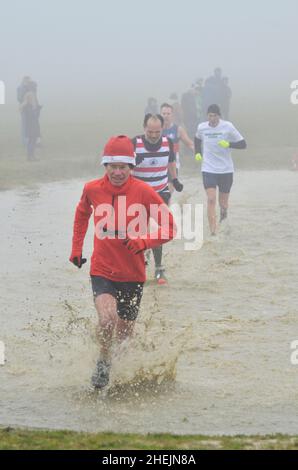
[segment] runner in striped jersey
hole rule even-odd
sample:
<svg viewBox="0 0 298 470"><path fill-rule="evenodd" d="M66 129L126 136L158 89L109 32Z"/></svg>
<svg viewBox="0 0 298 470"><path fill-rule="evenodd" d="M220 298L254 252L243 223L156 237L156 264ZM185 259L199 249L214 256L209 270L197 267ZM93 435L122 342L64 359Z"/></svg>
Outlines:
<svg viewBox="0 0 298 470"><path fill-rule="evenodd" d="M183 186L177 179L175 155L172 141L168 138L162 136L164 121L161 115L156 115L146 114L144 121L144 134L135 137L133 140L136 156L136 166L133 172L134 176L149 184L162 198L168 205L171 196L168 185L168 172L170 173L175 190L179 192L183 191ZM165 270L162 264L162 244L158 247L153 249L155 264L155 277L159 285L166 284L167 280L165 274Z"/></svg>

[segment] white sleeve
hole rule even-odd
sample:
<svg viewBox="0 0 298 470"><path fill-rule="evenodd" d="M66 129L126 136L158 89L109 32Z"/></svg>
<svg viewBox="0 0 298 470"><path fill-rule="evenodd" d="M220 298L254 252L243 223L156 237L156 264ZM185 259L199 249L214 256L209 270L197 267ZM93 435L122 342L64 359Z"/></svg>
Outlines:
<svg viewBox="0 0 298 470"><path fill-rule="evenodd" d="M234 143L239 141L244 140L244 138L240 133L234 126L231 122L230 124L230 128L228 132L229 140L229 141Z"/></svg>

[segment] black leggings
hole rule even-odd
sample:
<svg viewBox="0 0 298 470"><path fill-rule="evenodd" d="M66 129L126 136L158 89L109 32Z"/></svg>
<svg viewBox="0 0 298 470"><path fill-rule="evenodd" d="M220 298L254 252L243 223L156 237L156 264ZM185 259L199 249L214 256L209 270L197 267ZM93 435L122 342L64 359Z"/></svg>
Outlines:
<svg viewBox="0 0 298 470"><path fill-rule="evenodd" d="M153 255L154 255L155 265L156 268L161 267L162 259L162 245L152 249ZM166 203L168 206L171 195L169 191L164 191L166 192L160 192L159 194L165 203Z"/></svg>
<svg viewBox="0 0 298 470"><path fill-rule="evenodd" d="M154 257L155 263L155 267L157 268L161 266L162 258L162 245L161 245L157 247L152 249L152 250Z"/></svg>

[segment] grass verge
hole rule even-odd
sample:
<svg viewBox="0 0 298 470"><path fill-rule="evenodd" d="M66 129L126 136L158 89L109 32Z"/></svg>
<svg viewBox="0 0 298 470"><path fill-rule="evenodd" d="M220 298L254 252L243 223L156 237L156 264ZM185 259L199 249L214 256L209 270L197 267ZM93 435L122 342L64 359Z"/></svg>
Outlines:
<svg viewBox="0 0 298 470"><path fill-rule="evenodd" d="M29 430L25 429L16 429L10 427L0 429L0 450L70 450L74 449L83 450L298 450L298 436L291 436L278 434L265 436L213 436L191 435L178 436L169 434L127 434L105 433L91 434L93 433L81 433L70 431Z"/></svg>

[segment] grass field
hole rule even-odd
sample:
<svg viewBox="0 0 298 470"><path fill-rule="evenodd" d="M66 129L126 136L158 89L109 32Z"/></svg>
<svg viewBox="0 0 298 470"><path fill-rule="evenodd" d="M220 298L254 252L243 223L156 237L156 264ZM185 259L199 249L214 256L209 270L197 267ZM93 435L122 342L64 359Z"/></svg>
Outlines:
<svg viewBox="0 0 298 470"><path fill-rule="evenodd" d="M139 112L133 110L129 117L117 116L110 109L108 113L103 110L90 110L71 116L71 110L66 110L62 108L50 116L46 111L41 121L42 135L42 147L35 152L40 161L27 163L25 151L20 142L20 126L19 117L15 110L0 110L0 190L11 189L22 186L28 186L52 181L65 180L71 178L95 178L101 173L100 158L104 144L110 136L123 133L132 136L143 132ZM293 156L297 154L296 141L296 135L288 129L289 134L280 141L273 129L264 129L261 122L256 121L255 115L244 117L240 115L235 117L247 141L248 147L246 151L233 151L233 158L237 170L291 169ZM200 173L201 166L194 160L194 156L183 154L186 150L182 144L182 156L181 160L183 172Z"/></svg>
<svg viewBox="0 0 298 470"><path fill-rule="evenodd" d="M68 431L55 431L16 429L8 427L0 429L0 450L11 450L15 449L32 450L69 450L73 449L84 450L298 450L298 436L277 435L265 436L209 436L193 435L178 436L167 434L150 434L146 435L134 434L125 434L103 433L95 434L79 433Z"/></svg>
<svg viewBox="0 0 298 470"><path fill-rule="evenodd" d="M21 187L28 187L54 181L60 181L72 178L79 178L94 179L100 175L100 166L93 156L83 158L77 157L69 157L68 159L56 157L48 158L42 155L39 161L35 162L27 162L24 157L12 157L8 160L0 159L0 190L6 190Z"/></svg>
<svg viewBox="0 0 298 470"><path fill-rule="evenodd" d="M103 175L103 168L100 164L100 156L90 153L86 155L75 154L66 156L59 153L50 155L48 151L42 150L36 153L39 157L39 161L33 162L27 162L23 150L19 154L0 158L0 190L4 190L13 189L19 187L28 187L54 181L61 181L73 178L94 179ZM262 170L267 169L291 169L291 155L295 152L288 148L281 152L271 152L270 149L261 149L249 151L245 151L242 156L238 154L238 159L234 158L237 169L253 170L254 169ZM200 165L189 155L183 156L183 174L196 172L200 175Z"/></svg>

